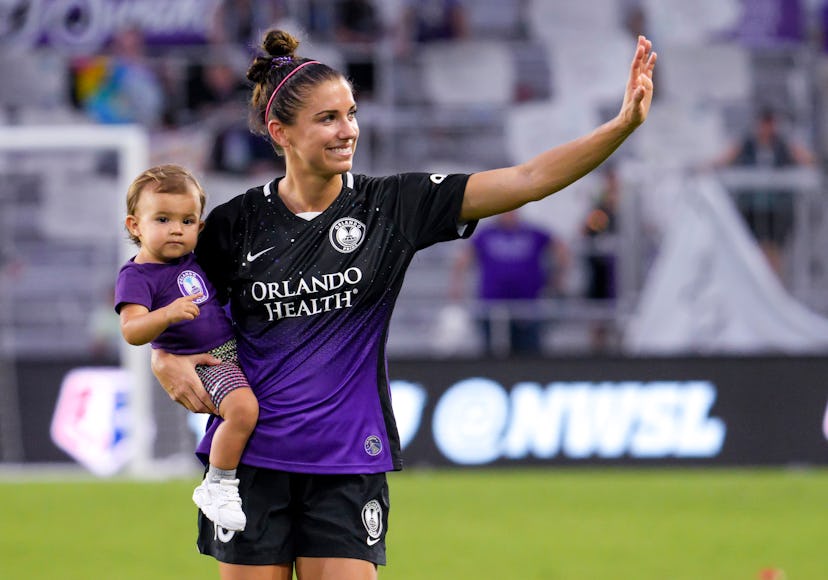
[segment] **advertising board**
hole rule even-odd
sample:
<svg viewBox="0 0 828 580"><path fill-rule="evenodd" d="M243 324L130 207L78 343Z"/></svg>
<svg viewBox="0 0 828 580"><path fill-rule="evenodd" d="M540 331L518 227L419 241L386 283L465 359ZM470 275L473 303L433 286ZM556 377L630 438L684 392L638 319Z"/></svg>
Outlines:
<svg viewBox="0 0 828 580"><path fill-rule="evenodd" d="M574 358L515 361L396 361L390 365L394 403L407 466L477 466L615 464L648 465L743 465L822 464L828 462L826 415L828 361L822 358L629 358L607 359Z"/></svg>

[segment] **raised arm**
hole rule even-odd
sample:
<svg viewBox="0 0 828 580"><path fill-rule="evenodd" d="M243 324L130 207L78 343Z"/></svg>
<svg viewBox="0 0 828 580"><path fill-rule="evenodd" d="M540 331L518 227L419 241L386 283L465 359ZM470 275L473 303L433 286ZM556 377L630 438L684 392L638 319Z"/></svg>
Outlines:
<svg viewBox="0 0 828 580"><path fill-rule="evenodd" d="M656 59L651 42L643 36L639 36L636 50L630 68L629 76L621 108L617 116L584 136L546 151L520 165L478 173L471 176L466 187L461 213L461 220L466 221L483 218L515 209L529 202L542 199L568 186L596 168L612 154L647 117L653 96L653 86L652 77Z"/></svg>

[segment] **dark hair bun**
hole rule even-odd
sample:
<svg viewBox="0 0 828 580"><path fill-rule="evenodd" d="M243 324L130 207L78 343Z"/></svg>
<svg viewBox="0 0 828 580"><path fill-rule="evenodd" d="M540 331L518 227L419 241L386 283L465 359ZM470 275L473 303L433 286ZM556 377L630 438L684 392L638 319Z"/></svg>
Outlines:
<svg viewBox="0 0 828 580"><path fill-rule="evenodd" d="M295 52L299 44L299 40L289 33L281 30L269 30L266 34L262 44L264 51L272 57L287 56L295 57Z"/></svg>
<svg viewBox="0 0 828 580"><path fill-rule="evenodd" d="M247 71L246 78L250 81L257 84L266 84L272 65L273 58L280 57L295 57L295 52L299 44L299 40L288 32L281 30L272 29L266 32L262 43L261 48L266 54L255 59Z"/></svg>

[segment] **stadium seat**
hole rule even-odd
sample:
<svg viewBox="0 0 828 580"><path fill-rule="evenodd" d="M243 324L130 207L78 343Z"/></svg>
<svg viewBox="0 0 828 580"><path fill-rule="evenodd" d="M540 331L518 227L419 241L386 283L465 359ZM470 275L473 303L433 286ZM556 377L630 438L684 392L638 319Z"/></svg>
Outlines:
<svg viewBox="0 0 828 580"><path fill-rule="evenodd" d="M556 98L576 99L583 103L599 106L611 103L620 105L629 72L629 68L635 49L635 40L621 31L612 29L602 35L600 43L585 42L580 38L581 30L561 31L556 37L547 40L548 58L551 65L551 91Z"/></svg>
<svg viewBox="0 0 828 580"><path fill-rule="evenodd" d="M506 147L514 163L522 162L553 146L586 134L599 124L598 113L577 100L556 99L556 100L537 102L512 106L507 114L505 131L506 135Z"/></svg>
<svg viewBox="0 0 828 580"><path fill-rule="evenodd" d="M582 38L596 37L602 38L605 32L610 30L619 29L621 25L620 3L616 0L579 0L575 2L559 2L547 0L529 0L526 11L529 28L533 37L546 40L555 40L559 34L574 31L578 32L582 37L579 47L587 44Z"/></svg>
<svg viewBox="0 0 828 580"><path fill-rule="evenodd" d="M690 2L683 0L642 0L642 7L646 15L648 32L656 39L663 40L669 39L670 43L699 45L709 41L734 27L738 21L742 9L739 0L697 0Z"/></svg>
<svg viewBox="0 0 828 580"><path fill-rule="evenodd" d="M636 156L643 160L660 166L680 169L699 165L709 161L730 142L731 136L725 126L721 109L713 107L691 107L679 101L668 102L660 101L653 104L646 124L647 130L637 132L629 139Z"/></svg>
<svg viewBox="0 0 828 580"><path fill-rule="evenodd" d="M692 104L703 104L707 103L724 104L751 99L752 81L750 54L743 47L733 44L723 44L683 45L664 42L658 49L659 60L658 85L657 89L660 97Z"/></svg>
<svg viewBox="0 0 828 580"><path fill-rule="evenodd" d="M423 46L421 56L424 88L426 97L431 104L451 106L478 105L504 105L512 101L514 92L515 72L511 54L507 45L501 42L468 40L433 43Z"/></svg>

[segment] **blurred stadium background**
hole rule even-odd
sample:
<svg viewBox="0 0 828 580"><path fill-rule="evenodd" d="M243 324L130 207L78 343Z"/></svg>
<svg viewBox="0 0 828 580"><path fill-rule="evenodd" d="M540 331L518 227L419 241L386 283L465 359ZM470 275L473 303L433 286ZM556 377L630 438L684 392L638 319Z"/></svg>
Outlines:
<svg viewBox="0 0 828 580"><path fill-rule="evenodd" d="M828 4L822 0L520 0L440 2L313 0L234 1L0 0L0 388L0 473L12 474L76 469L77 462L98 475L196 474L192 450L199 422L169 401L148 372L148 351L123 344L111 303L112 282L129 249L122 228L125 185L147 164L176 161L193 169L206 187L211 207L280 172L268 145L246 134L244 70L263 30L278 25L302 37L300 52L346 70L358 90L361 138L354 171L375 174L405 171L468 172L515 163L590 130L617 112L636 33L647 33L659 53L655 100L648 123L615 153L610 164L621 179L616 231L602 239L602 251L615 261L615 298L589 298L587 261L594 250L582 228L604 188L605 171L598 171L521 215L564 241L573 257L562 287L533 302L478 302L470 289L458 300L449 285L464 241L422 251L414 261L393 319L388 350L401 432L411 466L708 465L824 465L828 459L825 378L828 367L828 202L824 189L828 148ZM757 113L774 110L786 138L811 150L815 164L779 169L716 167L712 164L730 144L751 131ZM770 267L737 210L741 193L761 187L792 193L792 228L777 271ZM527 357L514 352L503 329L511 318L537 320L543 324L542 352ZM429 18L456 3L459 19L417 39L408 10L419 9ZM489 319L497 337L494 352L486 353L475 321Z"/></svg>

